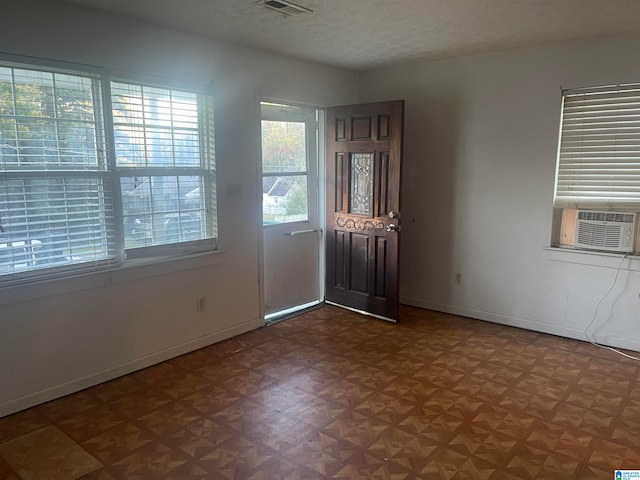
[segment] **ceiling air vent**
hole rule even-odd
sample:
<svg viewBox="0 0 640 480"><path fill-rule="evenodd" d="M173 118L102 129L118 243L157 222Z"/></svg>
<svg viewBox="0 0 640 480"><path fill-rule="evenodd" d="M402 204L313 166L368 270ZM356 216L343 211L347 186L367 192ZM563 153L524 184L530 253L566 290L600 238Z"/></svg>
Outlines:
<svg viewBox="0 0 640 480"><path fill-rule="evenodd" d="M305 13L312 13L313 10L298 5L288 1L282 0L259 0L258 3L263 5L268 8L282 13L291 16L299 15Z"/></svg>

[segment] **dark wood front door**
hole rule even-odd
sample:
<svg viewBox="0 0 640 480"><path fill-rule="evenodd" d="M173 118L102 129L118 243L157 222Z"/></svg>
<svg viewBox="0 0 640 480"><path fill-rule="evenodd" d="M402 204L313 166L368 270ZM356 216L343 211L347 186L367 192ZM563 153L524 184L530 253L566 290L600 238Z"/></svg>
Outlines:
<svg viewBox="0 0 640 480"><path fill-rule="evenodd" d="M398 275L400 212L400 188L404 106L404 101L387 102L335 107L327 109L326 208L326 301L365 312L394 321L398 320Z"/></svg>

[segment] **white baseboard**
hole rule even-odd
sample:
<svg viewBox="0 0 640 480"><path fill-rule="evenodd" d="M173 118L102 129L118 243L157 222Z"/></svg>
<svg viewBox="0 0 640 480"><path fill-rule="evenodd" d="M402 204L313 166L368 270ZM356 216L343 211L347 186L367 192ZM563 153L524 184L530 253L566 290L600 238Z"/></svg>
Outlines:
<svg viewBox="0 0 640 480"><path fill-rule="evenodd" d="M235 326L176 345L167 348L89 375L58 385L44 389L0 403L0 418L5 416L87 388L133 372L210 345L264 326L262 319L256 318Z"/></svg>
<svg viewBox="0 0 640 480"><path fill-rule="evenodd" d="M587 341L583 330L517 317L504 315L492 312L488 312L451 305L445 305L428 302L418 299L406 297L401 297L400 302L403 304L445 313L467 317L471 318L525 329L583 341ZM635 340L609 335L595 334L594 339L597 343L608 346L640 352L640 342Z"/></svg>

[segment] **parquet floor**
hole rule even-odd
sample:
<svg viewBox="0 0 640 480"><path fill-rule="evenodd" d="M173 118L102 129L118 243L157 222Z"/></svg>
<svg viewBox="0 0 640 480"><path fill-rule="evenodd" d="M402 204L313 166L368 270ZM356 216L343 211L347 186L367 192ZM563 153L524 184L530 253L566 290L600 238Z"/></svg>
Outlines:
<svg viewBox="0 0 640 480"><path fill-rule="evenodd" d="M640 364L586 343L408 307L402 310L402 322L396 326L330 307L324 307L292 319L252 332L0 420L0 479L112 480L117 479L419 479L611 479L615 468L640 469Z"/></svg>

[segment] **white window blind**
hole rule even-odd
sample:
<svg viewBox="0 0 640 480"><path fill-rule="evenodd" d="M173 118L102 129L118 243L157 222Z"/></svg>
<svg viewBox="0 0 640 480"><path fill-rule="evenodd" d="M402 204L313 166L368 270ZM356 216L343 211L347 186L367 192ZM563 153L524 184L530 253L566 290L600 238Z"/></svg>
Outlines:
<svg viewBox="0 0 640 480"><path fill-rule="evenodd" d="M210 135L202 128L203 124L211 125L211 109L207 108L206 98L194 93L127 83L111 82L111 99L113 114L116 165L120 174L125 242L128 258L153 254L152 246L175 244L179 252L186 246L177 244L202 240L202 248L211 248L212 227L210 203L212 204L210 188L214 161L213 152L206 140ZM166 255L167 246L156 250ZM191 248L197 251L199 245L191 243Z"/></svg>
<svg viewBox="0 0 640 480"><path fill-rule="evenodd" d="M640 210L640 83L564 91L557 169L554 206L564 208Z"/></svg>
<svg viewBox="0 0 640 480"><path fill-rule="evenodd" d="M18 273L47 270L50 274L74 265L95 267L115 259L115 234L112 194L106 180L107 170L103 155L104 150L101 112L99 108L100 82L93 77L0 66L0 274L10 279Z"/></svg>
<svg viewBox="0 0 640 480"><path fill-rule="evenodd" d="M89 73L3 63L0 67L0 285L38 278L118 265L125 257L170 256L215 249L217 232L212 98L207 95L120 81L107 81L105 76Z"/></svg>

